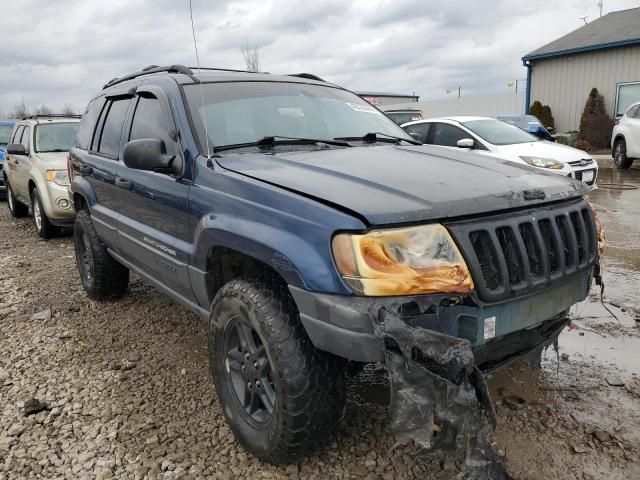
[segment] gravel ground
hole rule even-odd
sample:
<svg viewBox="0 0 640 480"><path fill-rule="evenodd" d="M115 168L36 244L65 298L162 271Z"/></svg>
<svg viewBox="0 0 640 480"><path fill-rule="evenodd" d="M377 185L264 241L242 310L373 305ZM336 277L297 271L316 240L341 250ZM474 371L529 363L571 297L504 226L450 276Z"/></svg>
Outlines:
<svg viewBox="0 0 640 480"><path fill-rule="evenodd" d="M431 460L411 446L393 448L395 442L388 428L386 409L389 394L383 366L371 366L350 379L348 411L335 441L322 453L294 466L278 467L262 463L245 453L235 442L221 412L209 374L206 350L206 327L200 319L134 276L127 296L117 301L94 303L82 291L76 271L72 239L68 234L45 242L37 238L30 219L11 220L5 205L0 204L0 469L0 480L19 478L168 478L279 479L290 478L443 479L455 477L459 468L451 461ZM640 478L640 382L637 375L590 357L587 352L562 351L564 360L557 361L555 352L549 352L542 371L535 373L519 365L490 379L500 424L492 437L516 479L549 479ZM615 329L617 338L638 336L633 314ZM584 319L590 329L600 328L596 297L589 299L595 319ZM608 385L606 377L617 373L625 385L619 388ZM509 407L511 394L527 400L525 406Z"/></svg>

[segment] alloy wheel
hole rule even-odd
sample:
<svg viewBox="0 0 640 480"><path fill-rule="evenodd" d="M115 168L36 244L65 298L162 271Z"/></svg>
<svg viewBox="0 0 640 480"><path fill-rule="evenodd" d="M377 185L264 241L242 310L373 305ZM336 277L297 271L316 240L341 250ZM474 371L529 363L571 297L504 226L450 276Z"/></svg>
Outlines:
<svg viewBox="0 0 640 480"><path fill-rule="evenodd" d="M250 421L259 426L268 423L273 414L276 397L275 387L272 378L272 370L265 347L257 332L246 320L236 317L229 322L226 329L224 339L225 365L225 372L230 389L237 403Z"/></svg>
<svg viewBox="0 0 640 480"><path fill-rule="evenodd" d="M36 225L37 230L40 231L42 228L42 218L41 209L39 201L37 197L34 197L33 208L33 214Z"/></svg>

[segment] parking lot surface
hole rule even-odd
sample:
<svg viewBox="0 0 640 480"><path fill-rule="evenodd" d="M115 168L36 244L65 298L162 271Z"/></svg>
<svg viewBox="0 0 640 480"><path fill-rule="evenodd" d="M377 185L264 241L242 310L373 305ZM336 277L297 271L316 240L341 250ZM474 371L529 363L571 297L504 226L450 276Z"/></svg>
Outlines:
<svg viewBox="0 0 640 480"><path fill-rule="evenodd" d="M75 264L72 236L66 233L46 242L37 238L30 218L13 220L2 202L0 212L0 478L200 478L249 479L289 478L446 479L458 474L458 466L450 460L433 460L412 446L396 447L387 422L388 383L383 365L372 365L350 378L348 411L339 433L327 450L296 465L275 467L251 458L236 444L219 407L209 373L206 349L206 327L200 319L134 276L128 295L117 301L95 302L88 299L81 288ZM604 306L595 287L587 300L573 308L574 327L561 334L558 351L546 351L541 372L517 364L489 379L500 424L491 436L513 475L521 479L595 479L640 478L640 300L640 164L627 171L616 171L606 159L601 162L600 187L591 197L608 234L604 268Z"/></svg>

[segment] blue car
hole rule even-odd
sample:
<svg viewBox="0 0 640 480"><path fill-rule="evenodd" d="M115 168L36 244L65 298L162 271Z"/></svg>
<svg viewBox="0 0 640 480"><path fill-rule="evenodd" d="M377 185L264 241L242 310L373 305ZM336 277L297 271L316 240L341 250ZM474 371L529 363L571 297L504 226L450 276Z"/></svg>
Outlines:
<svg viewBox="0 0 640 480"><path fill-rule="evenodd" d="M13 128L15 122L11 121L0 121L0 198L6 198L6 188L4 178L4 174L3 169L4 161L6 157L6 147L9 142Z"/></svg>
<svg viewBox="0 0 640 480"><path fill-rule="evenodd" d="M496 116L497 119L514 125L530 133L543 140L555 142L555 139L536 117L532 115L516 115L512 116Z"/></svg>

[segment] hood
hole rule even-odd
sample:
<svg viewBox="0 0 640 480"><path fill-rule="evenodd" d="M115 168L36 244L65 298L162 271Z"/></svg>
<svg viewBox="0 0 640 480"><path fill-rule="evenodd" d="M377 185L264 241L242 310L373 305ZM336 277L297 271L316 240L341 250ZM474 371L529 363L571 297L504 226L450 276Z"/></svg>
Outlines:
<svg viewBox="0 0 640 480"><path fill-rule="evenodd" d="M589 189L579 182L508 161L457 150L428 146L405 147L385 145L377 146L276 153L228 154L217 159L218 164L228 170L282 187L356 213L371 225L396 224L449 218L523 207L585 195Z"/></svg>
<svg viewBox="0 0 640 480"><path fill-rule="evenodd" d="M67 162L68 152L38 152L36 154L39 159L46 163L49 169L58 170L66 170Z"/></svg>
<svg viewBox="0 0 640 480"><path fill-rule="evenodd" d="M519 144L495 146L495 152L504 155L508 155L512 157L529 156L538 156L546 158L551 158L561 162L566 163L583 159L591 158L591 155L581 150L568 146L544 140L543 141ZM520 161L519 157L514 159Z"/></svg>

